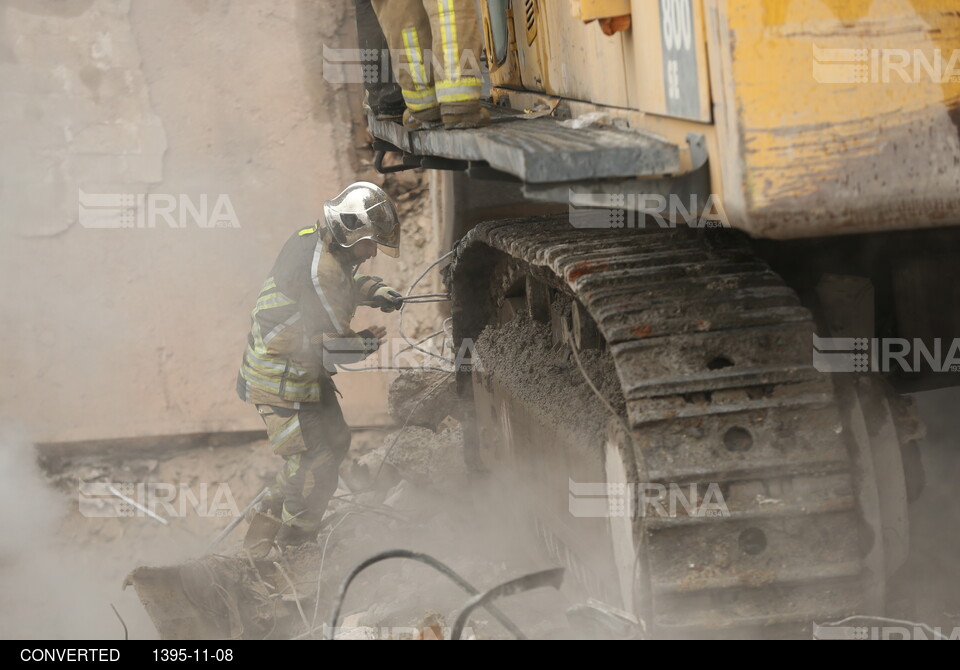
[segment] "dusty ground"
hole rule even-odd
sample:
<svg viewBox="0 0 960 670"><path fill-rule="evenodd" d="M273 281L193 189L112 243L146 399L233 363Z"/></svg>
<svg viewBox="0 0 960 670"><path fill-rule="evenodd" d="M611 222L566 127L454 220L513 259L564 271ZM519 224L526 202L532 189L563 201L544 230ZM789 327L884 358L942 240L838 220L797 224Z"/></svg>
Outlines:
<svg viewBox="0 0 960 670"><path fill-rule="evenodd" d="M18 614L3 619L0 637L119 639L124 633L109 605L115 605L134 638L155 638L157 633L132 590L121 591L122 580L134 566L179 564L205 555L207 541L226 525L227 518L199 516L192 508L165 527L145 517L92 518L79 514L76 481L179 482L196 491L204 481L212 489L225 482L239 507L271 480L277 461L263 440L235 446L212 446L159 457L152 455L117 462L89 457L66 463L53 473L44 473L15 450L2 451L4 471L20 473L19 497L3 491L0 503L10 513L0 545L0 607ZM448 565L481 590L522 574L551 567L509 509L508 500L482 480L468 478L462 466L460 427L450 420L436 432L423 427L410 428L398 437L396 433L358 433L342 474L354 489L372 489L358 495L339 489L317 543L270 557L262 574L274 585L275 615L263 629L249 628L250 636L292 637L321 635L343 576L360 560L387 549L403 548L428 553ZM943 409L957 397L946 392L920 402L931 433L923 453L929 480L927 491L911 508L914 555L893 584L889 615L948 628L958 624L960 570L955 543L960 510L951 489L960 465L953 426ZM415 636L427 617L446 633L467 596L433 570L408 560L393 559L367 569L353 585L343 605L341 635L366 639ZM565 637L574 634L563 612L577 601L564 591L545 590L518 595L500 602L501 609L532 637ZM468 634L480 639L510 637L506 630L485 611L472 617ZM219 548L220 555L235 557L246 525L242 524ZM271 563L279 563L292 578L293 588L279 578ZM390 451L377 483L372 482L386 451ZM304 615L293 600L294 589Z"/></svg>
<svg viewBox="0 0 960 670"><path fill-rule="evenodd" d="M492 493L483 480L469 480L463 462L461 426L451 417L433 429L411 425L402 431L357 433L340 474L355 492L340 488L331 504L318 543L281 553L276 547L260 571L271 585L268 621L246 621L245 637L322 636L321 625L328 619L337 589L347 571L361 559L383 550L403 548L426 553L447 564L480 590L531 571L553 567L517 524L502 495ZM168 527L142 515L116 518L91 518L80 513L77 502L77 482L176 482L196 494L204 484L211 496L225 484L238 510L271 480L280 461L271 454L268 442L257 440L246 444L197 448L166 456L153 452L120 460L92 455L46 463L51 470L40 475L31 467L37 495L51 511L37 552L8 552L0 577L4 584L25 586L2 591L23 613L16 621L5 621L0 636L117 639L123 628L109 607L115 605L134 638L153 638L158 635L132 589L120 590L125 576L136 567L191 563L210 553L206 544L231 519L214 515L203 516L187 502L184 515L179 517L182 494L172 503L177 513L160 512L171 521ZM439 573L409 560L394 559L369 569L355 582L344 604L341 635L365 638L410 638L426 616L446 634L468 596ZM500 606L526 633L536 637L559 636L567 624L562 612L571 604L562 593L542 591L519 595ZM242 523L215 551L226 559L202 559L246 569L247 559L237 558L247 523ZM472 618L466 636L485 639L512 636L486 612L481 610ZM271 565L280 564L295 583L292 589ZM292 599L295 590L306 615L306 625ZM28 604L19 601L26 589L33 593ZM71 560L65 563L56 558L70 552ZM405 384L406 398L411 396L412 384ZM447 398L437 406L451 407Z"/></svg>
<svg viewBox="0 0 960 670"><path fill-rule="evenodd" d="M918 402L921 418L927 427L927 439L920 445L927 485L920 497L910 508L911 556L893 580L890 591L890 609L893 616L941 627L947 636L954 627L960 626L960 532L960 502L957 495L957 483L960 479L960 421L954 412L960 400L960 389L949 389L943 391L919 394Z"/></svg>
<svg viewBox="0 0 960 670"><path fill-rule="evenodd" d="M7 436L2 457L4 470L16 482L3 489L0 498L5 509L29 509L28 513L9 517L0 546L0 606L6 612L17 611L17 617L0 617L0 638L63 638L118 639L123 629L110 609L111 602L118 608L134 638L155 638L157 633L132 590L121 591L124 578L135 566L175 564L204 554L208 543L231 519L215 515L216 508L226 510L232 500L240 510L272 479L279 462L264 439L237 446L215 446L192 449L168 456L158 453L123 459L92 457L77 458L59 465L53 473L37 467L28 445L15 449ZM172 504L174 515L160 507L159 514L171 520L167 527L143 515L124 517L88 517L80 512L78 481L172 483L181 486ZM382 438L382 433L357 433L352 446L361 454ZM208 504L206 512L187 497L191 493ZM227 545L243 535L243 527L227 540Z"/></svg>
<svg viewBox="0 0 960 670"><path fill-rule="evenodd" d="M433 429L415 425L357 442L341 470L344 486L336 492L317 542L284 551L276 546L266 560L250 561L240 547L244 526L228 538L218 553L223 557L205 558L191 568L204 576L189 590L191 601L216 602L218 598L203 585L216 581L238 596L221 613L221 620L232 622L224 632L255 638L322 637L343 576L360 561L384 550L403 549L425 553L444 563L481 591L529 572L556 567L541 555L530 534L516 524L501 493L493 492L485 480L468 477L464 463L461 425L448 417ZM363 572L353 584L343 607L338 636L367 639L416 637L427 619L446 637L468 595L434 570L407 559L390 559ZM529 636L558 637L567 625L563 612L572 603L563 592L541 591L516 596L500 606ZM482 639L512 636L484 610L472 618L466 636ZM243 469L247 489L254 492L264 479L255 460ZM406 381L392 397L410 399L415 382ZM437 387L434 377L416 375L423 391ZM449 398L427 397L428 403L451 410Z"/></svg>

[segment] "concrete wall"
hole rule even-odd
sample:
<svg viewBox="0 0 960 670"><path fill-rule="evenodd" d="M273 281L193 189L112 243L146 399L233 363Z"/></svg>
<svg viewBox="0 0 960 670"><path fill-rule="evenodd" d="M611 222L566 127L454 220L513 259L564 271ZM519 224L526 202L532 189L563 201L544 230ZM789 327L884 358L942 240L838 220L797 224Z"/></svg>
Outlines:
<svg viewBox="0 0 960 670"><path fill-rule="evenodd" d="M357 92L327 84L322 77L321 45L350 46L356 34L349 0L0 0L0 278L3 324L0 330L0 420L24 430L32 439L59 440L262 428L256 413L235 396L234 383L255 296L286 236L317 218L322 203L358 175ZM228 197L239 227L200 228L188 215L182 228L171 228L161 217L154 228L94 229L80 224L78 190L94 194L168 194L197 206L206 193L210 210L220 195ZM348 420L373 423L383 418L384 378L368 373L340 377Z"/></svg>

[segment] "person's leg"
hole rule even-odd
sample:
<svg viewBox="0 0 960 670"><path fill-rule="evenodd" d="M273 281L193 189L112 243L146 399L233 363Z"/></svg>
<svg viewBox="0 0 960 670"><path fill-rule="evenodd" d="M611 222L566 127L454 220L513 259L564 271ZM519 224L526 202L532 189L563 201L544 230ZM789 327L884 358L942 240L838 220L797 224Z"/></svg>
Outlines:
<svg viewBox="0 0 960 670"><path fill-rule="evenodd" d="M295 410L262 404L256 406L266 427L273 451L285 459L284 467L278 472L274 484L268 487L268 492L259 506L259 510L280 518L285 494L284 489L285 485L286 457L306 449L298 430L290 427L298 422Z"/></svg>
<svg viewBox="0 0 960 670"><path fill-rule="evenodd" d="M348 452L352 437L350 429L343 417L339 402L332 392L325 398L323 402L311 407L311 411L301 411L301 427L310 455L310 462L304 466L309 470L312 486L306 490L305 504L309 519L321 520L326 510L331 497L338 487L340 465Z"/></svg>
<svg viewBox="0 0 960 670"><path fill-rule="evenodd" d="M421 0L373 0L373 7L382 28L391 52L393 68L407 107L413 117L420 122L440 121L440 114L431 70L423 49L429 49L431 42L430 24Z"/></svg>
<svg viewBox="0 0 960 670"><path fill-rule="evenodd" d="M290 540L292 535L296 535L296 544L316 536L320 523L309 515L306 498L310 465L317 449L310 450L302 431L302 411L266 405L258 405L258 410L265 423L274 453L284 458L284 463L277 477L276 484L272 487L264 506L272 511L276 511L283 524L282 532L285 540Z"/></svg>
<svg viewBox="0 0 960 670"><path fill-rule="evenodd" d="M329 500L337 487L339 467L349 448L351 437L349 426L345 422L335 393L331 392L319 403L305 404L290 417L277 416L278 408L271 408L275 414L264 416L275 452L285 458L284 466L277 479L283 498L281 516L282 526L277 538L281 544L295 545L315 539Z"/></svg>
<svg viewBox="0 0 960 670"><path fill-rule="evenodd" d="M444 125L449 128L467 128L486 124L490 117L479 105L482 89L481 54L483 46L476 9L473 0L421 0L430 22L433 38L434 61L437 65L434 74L437 99L441 109Z"/></svg>
<svg viewBox="0 0 960 670"><path fill-rule="evenodd" d="M400 87L391 77L390 68L389 47L373 8L371 0L356 0L356 19L358 31L358 45L361 50L361 60L364 73L367 102L372 112L379 117L392 117L399 116L404 112L405 106Z"/></svg>

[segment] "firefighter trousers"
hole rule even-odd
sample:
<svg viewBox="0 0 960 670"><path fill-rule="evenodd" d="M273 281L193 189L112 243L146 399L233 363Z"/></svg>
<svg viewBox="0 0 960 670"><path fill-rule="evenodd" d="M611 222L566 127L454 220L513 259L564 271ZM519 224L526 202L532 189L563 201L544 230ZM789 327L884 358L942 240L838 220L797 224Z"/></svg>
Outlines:
<svg viewBox="0 0 960 670"><path fill-rule="evenodd" d="M368 103L373 113L377 114L402 113L405 106L399 85L391 79L390 72L381 72L381 66L385 65L389 69L389 48L372 6L371 0L355 0L356 19L358 30L358 43L361 50L361 62L364 72L364 81Z"/></svg>
<svg viewBox="0 0 960 670"><path fill-rule="evenodd" d="M266 508L280 513L284 524L305 533L319 530L322 518L331 497L337 488L339 467L349 448L351 432L343 417L339 403L334 393L328 393L321 402L302 404L299 410L266 405L256 405L265 424L274 452L284 459L284 463L264 502Z"/></svg>
<svg viewBox="0 0 960 670"><path fill-rule="evenodd" d="M477 108L482 90L481 51L483 46L474 0L373 0L373 6L388 43L395 75L408 108L416 117L426 120L438 118L438 105L444 114L463 114Z"/></svg>

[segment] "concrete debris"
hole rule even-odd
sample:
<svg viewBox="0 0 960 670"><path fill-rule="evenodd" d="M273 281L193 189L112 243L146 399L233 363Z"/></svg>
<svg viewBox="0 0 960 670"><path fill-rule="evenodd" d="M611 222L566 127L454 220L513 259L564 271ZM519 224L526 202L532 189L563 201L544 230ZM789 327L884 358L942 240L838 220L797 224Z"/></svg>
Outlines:
<svg viewBox="0 0 960 670"><path fill-rule="evenodd" d="M384 501L384 505L400 511L412 511L422 507L422 498L414 488L408 481L402 481L391 490Z"/></svg>
<svg viewBox="0 0 960 670"><path fill-rule="evenodd" d="M376 627L363 624L364 619L368 617L368 612L364 611L345 617L342 625L334 637L335 640L377 640L379 631Z"/></svg>
<svg viewBox="0 0 960 670"><path fill-rule="evenodd" d="M591 112L579 117L575 119L570 119L559 122L562 127L573 129L581 129L595 126L608 124L610 120L607 114L603 112Z"/></svg>
<svg viewBox="0 0 960 670"><path fill-rule="evenodd" d="M444 640L444 629L446 625L444 616L440 613L435 611L427 611L416 625L418 631L415 637L418 640Z"/></svg>
<svg viewBox="0 0 960 670"><path fill-rule="evenodd" d="M462 428L457 422L447 422L447 428L439 433L418 426L403 433L384 436L383 444L359 458L368 469L377 466L389 448L385 470L398 480L388 491L337 491L317 541L281 551L275 548L265 559L224 545L222 555L167 568L142 568L130 580L164 638L177 639L193 634L192 618L206 621L206 636L280 639L329 637L329 613L348 571L375 554L389 554L395 559L411 556L416 552L392 551L397 547L418 547L440 558L466 582L483 590L519 574L552 566L552 561L537 553L530 536L502 522L505 516L488 498L507 504L506 496L468 490L462 455ZM470 597L447 577L415 560L388 560L358 573L342 603L344 615L331 637L338 640L413 639L450 639L454 620ZM462 632L461 639L515 638L520 631L540 638L566 625L562 616L569 603L557 592L547 601L544 594L527 594L510 608L517 625L505 625L495 613L477 611Z"/></svg>
<svg viewBox="0 0 960 670"><path fill-rule="evenodd" d="M411 427L388 436L387 444L394 443L386 457L387 464L393 466L401 477L419 486L436 490L444 490L461 485L466 475L462 443L462 427L458 424L439 433L419 426Z"/></svg>
<svg viewBox="0 0 960 670"><path fill-rule="evenodd" d="M462 416L455 386L455 377L442 372L415 370L408 370L401 373L389 387L389 408L392 418L400 425L407 424L437 430L440 423L448 416L458 418Z"/></svg>
<svg viewBox="0 0 960 670"><path fill-rule="evenodd" d="M440 422L443 428L438 432L419 426L410 426L387 435L381 446L355 457L345 467L347 477L352 489L359 491L375 491L392 494L402 479L422 488L436 492L454 490L463 484L466 476L462 443L462 428L457 420L448 416Z"/></svg>
<svg viewBox="0 0 960 670"><path fill-rule="evenodd" d="M441 421L436 430L437 432L441 433L445 431L450 429L454 429L459 426L460 422L456 419L450 416L448 416Z"/></svg>
<svg viewBox="0 0 960 670"><path fill-rule="evenodd" d="M395 467L389 463L384 463L384 456L386 452L386 446L381 446L353 459L347 466L347 478L352 489L360 491L376 491L385 492L390 490L400 482L401 478Z"/></svg>
<svg viewBox="0 0 960 670"><path fill-rule="evenodd" d="M344 626L342 630L335 635L335 640L378 640L378 629L373 627L364 627L356 626L352 627Z"/></svg>
<svg viewBox="0 0 960 670"><path fill-rule="evenodd" d="M341 473L350 490L340 486L332 500L316 542L284 549L270 548L267 556L244 550L240 544L244 523L217 548L218 555L165 568L142 568L131 575L131 583L162 637L169 640L194 636L284 639L318 639L325 636L330 609L347 572L370 555L411 546L437 557L482 590L520 575L553 567L556 562L539 552L535 537L511 521L514 510L509 493L495 488L492 482L468 480L463 456L463 429L446 393L424 401L443 403L443 409L434 409L435 429L412 425L389 434L371 434L355 443ZM443 575L415 561L394 560L373 566L358 576L343 604L344 621L337 627L335 639L449 639L455 619L470 597ZM185 470L206 478L223 477L238 483L236 494L241 502L250 499L272 480L269 445L262 444L227 453L204 453L202 463L193 452L154 464L154 477L181 477ZM534 592L517 599L510 609L518 630L531 637L549 637L568 628L563 612L571 605L564 594ZM478 610L462 630L461 639L506 639L518 636L495 615ZM150 468L134 464L138 475Z"/></svg>

